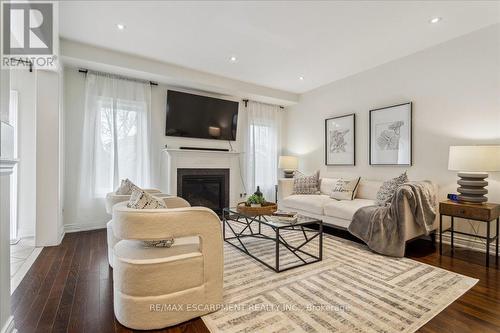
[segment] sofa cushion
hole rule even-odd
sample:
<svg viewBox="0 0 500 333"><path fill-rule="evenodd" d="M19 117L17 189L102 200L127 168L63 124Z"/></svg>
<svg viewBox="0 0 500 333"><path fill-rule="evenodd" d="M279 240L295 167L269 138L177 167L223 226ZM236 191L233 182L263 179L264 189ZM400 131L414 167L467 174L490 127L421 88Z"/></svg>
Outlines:
<svg viewBox="0 0 500 333"><path fill-rule="evenodd" d="M177 238L176 244L169 248L154 248L144 247L141 241L123 240L117 243L115 247L114 273L115 285L120 291L132 296L155 296L187 289L202 285L204 283L203 256L199 249L199 237Z"/></svg>
<svg viewBox="0 0 500 333"><path fill-rule="evenodd" d="M357 193L355 197L358 198L375 200L379 189L382 184L383 183L379 181L367 180L362 179L359 184Z"/></svg>
<svg viewBox="0 0 500 333"><path fill-rule="evenodd" d="M359 208L367 206L375 205L375 201L368 199L357 199L352 200L343 200L341 201L331 200L324 205L324 215L330 216L342 219L351 220L354 214Z"/></svg>
<svg viewBox="0 0 500 333"><path fill-rule="evenodd" d="M311 194L307 195L292 195L287 197L282 200L282 204L288 208L290 208L304 211L309 212L314 214L323 215L324 212L323 207L326 203L330 201L335 201L327 195L315 194Z"/></svg>

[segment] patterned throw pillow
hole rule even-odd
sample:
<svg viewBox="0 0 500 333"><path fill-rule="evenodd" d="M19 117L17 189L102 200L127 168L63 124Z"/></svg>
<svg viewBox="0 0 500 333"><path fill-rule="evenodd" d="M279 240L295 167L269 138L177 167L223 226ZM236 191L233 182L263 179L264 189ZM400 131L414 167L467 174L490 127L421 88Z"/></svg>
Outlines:
<svg viewBox="0 0 500 333"><path fill-rule="evenodd" d="M121 195L130 195L134 189L139 189L140 191L140 188L127 178L126 179L122 179L120 185L116 191L116 194Z"/></svg>
<svg viewBox="0 0 500 333"><path fill-rule="evenodd" d="M390 204L392 198L400 186L409 181L406 171L398 177L383 182L383 183L377 193L376 200L376 204L380 206L385 206Z"/></svg>
<svg viewBox="0 0 500 333"><path fill-rule="evenodd" d="M352 179L338 179L332 190L330 197L334 199L341 200L352 200L355 198L358 187L360 181L360 177Z"/></svg>
<svg viewBox="0 0 500 333"><path fill-rule="evenodd" d="M297 170L294 175L293 194L318 194L320 185L319 178L319 170L313 175L309 176L305 176L299 172Z"/></svg>
<svg viewBox="0 0 500 333"><path fill-rule="evenodd" d="M154 196L146 192L141 189L134 188L130 197L129 201L127 205L129 208L140 209L150 209L167 208L164 201L160 198Z"/></svg>
<svg viewBox="0 0 500 333"><path fill-rule="evenodd" d="M156 209L167 208L164 201L160 198L154 196L140 189L134 188L132 192L131 196L127 205L129 208L140 209ZM147 247L171 247L174 243L174 237L169 237L171 238L160 240L155 240L143 241L143 244Z"/></svg>

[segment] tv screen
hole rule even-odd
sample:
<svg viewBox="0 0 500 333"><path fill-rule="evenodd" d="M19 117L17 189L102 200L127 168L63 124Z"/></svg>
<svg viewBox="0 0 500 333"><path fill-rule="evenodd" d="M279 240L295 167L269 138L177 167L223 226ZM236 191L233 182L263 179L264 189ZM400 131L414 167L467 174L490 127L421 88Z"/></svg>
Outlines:
<svg viewBox="0 0 500 333"><path fill-rule="evenodd" d="M230 140L234 141L236 137L238 110L238 102L231 101L214 98L181 92L168 90L167 95L166 122L166 136L171 136L197 138L225 140Z"/></svg>

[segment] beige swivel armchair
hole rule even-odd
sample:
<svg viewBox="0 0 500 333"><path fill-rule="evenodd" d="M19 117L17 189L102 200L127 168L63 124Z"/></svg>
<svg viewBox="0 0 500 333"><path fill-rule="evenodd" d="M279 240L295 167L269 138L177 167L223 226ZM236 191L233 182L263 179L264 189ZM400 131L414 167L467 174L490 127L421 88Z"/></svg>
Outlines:
<svg viewBox="0 0 500 333"><path fill-rule="evenodd" d="M190 206L188 202L181 198L171 196L167 194L161 193L161 191L156 189L145 189L145 191L154 195L155 196L163 198L166 200L167 207L171 208L186 207ZM106 224L107 230L108 261L108 262L111 267L113 267L114 247L121 239L116 238L113 231L113 218ZM109 215L112 215L113 206L118 203L122 202L126 202L130 199L130 195L119 195L113 192L107 194L105 203L106 207L106 210Z"/></svg>
<svg viewBox="0 0 500 333"><path fill-rule="evenodd" d="M115 205L113 209L113 230L116 238L121 239L115 246L114 268L113 272L114 286L114 307L115 315L119 322L130 328L144 330L161 328L174 325L217 310L222 301L223 277L223 247L221 225L218 217L212 210L202 207L192 207L140 210L128 208L124 202ZM144 246L143 240L163 240L172 237L176 240L170 248L154 248ZM182 205L181 198L164 198L168 208L175 204Z"/></svg>

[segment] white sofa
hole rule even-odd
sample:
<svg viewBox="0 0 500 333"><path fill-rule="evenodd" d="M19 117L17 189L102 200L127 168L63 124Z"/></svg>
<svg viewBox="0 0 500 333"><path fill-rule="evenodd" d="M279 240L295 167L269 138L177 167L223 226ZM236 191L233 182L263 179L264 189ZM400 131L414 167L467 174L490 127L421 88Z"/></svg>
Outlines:
<svg viewBox="0 0 500 333"><path fill-rule="evenodd" d="M313 195L293 195L293 179L279 179L278 184L278 209L286 211L293 211L303 215L321 219L325 225L331 226L336 228L347 229L352 220L354 214L359 208L376 204L375 203L377 191L383 183L379 181L365 180L361 179L356 196L354 200L336 200L331 198L325 192L322 185L322 193ZM405 229L405 240L410 240L425 234L425 230L415 223L407 200L405 198L405 211L404 213L407 217L408 224ZM434 223L434 229L437 229L438 221L437 217ZM323 178L321 182L333 180L328 178ZM434 184L435 190L437 194L437 186Z"/></svg>

